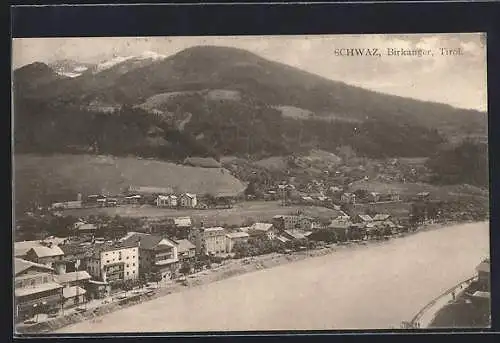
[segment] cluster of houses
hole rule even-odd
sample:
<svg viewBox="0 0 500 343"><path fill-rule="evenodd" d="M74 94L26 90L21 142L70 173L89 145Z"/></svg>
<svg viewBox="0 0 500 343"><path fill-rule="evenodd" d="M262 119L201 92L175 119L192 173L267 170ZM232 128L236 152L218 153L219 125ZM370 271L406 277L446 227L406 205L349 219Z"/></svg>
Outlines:
<svg viewBox="0 0 500 343"><path fill-rule="evenodd" d="M307 240L310 234L318 230L330 230L338 234L346 234L350 232L362 232L368 237L372 231L388 229L393 233L403 228L387 214L349 216L339 209L335 217L321 220L300 214L274 216L270 222L258 222L246 227L234 228L195 226L190 217L171 218L167 222L150 224L145 228L137 228L136 232L129 232L119 239L111 240L96 237L97 226L79 219L73 226L75 237L63 238L51 238L40 241L15 242L15 293L17 318L24 319L42 307L48 312L75 306L89 299L107 297L116 285L127 280L137 280L152 274L158 275L163 280L173 279L178 275L181 267L187 262L194 262L201 256L233 256L235 246L254 237L282 242L299 241ZM196 196L188 195L191 206L196 206ZM169 206L171 198L162 206Z"/></svg>
<svg viewBox="0 0 500 343"><path fill-rule="evenodd" d="M77 209L99 207L114 207L120 205L152 205L162 208L173 208L204 209L221 206L231 207L233 202L239 197L239 194L217 194L208 199L204 196L200 196L192 192L176 193L172 188L168 187L130 186L122 193L117 195L92 194L84 197L79 193L76 200L53 203L50 207L51 210Z"/></svg>
<svg viewBox="0 0 500 343"><path fill-rule="evenodd" d="M128 280L136 280L147 273L159 273L162 279L171 279L183 262L195 260L196 247L187 240L175 240L152 234L133 232L117 241L86 241L66 239L61 242L39 241L15 242L15 283L16 317L19 321L32 317L35 311L43 308L44 313L57 312L65 308L75 307L89 299L107 297L116 283Z"/></svg>
<svg viewBox="0 0 500 343"><path fill-rule="evenodd" d="M75 209L87 207L114 207L120 205L126 205L149 204L159 207L164 207L175 208L179 207L186 208L196 208L200 205L196 194L187 192L179 194L175 194L172 188L166 187L142 187L130 186L121 194L114 196L99 194L93 194L86 196L84 200L82 195L78 193L77 200L53 203L51 209L55 210L68 209Z"/></svg>

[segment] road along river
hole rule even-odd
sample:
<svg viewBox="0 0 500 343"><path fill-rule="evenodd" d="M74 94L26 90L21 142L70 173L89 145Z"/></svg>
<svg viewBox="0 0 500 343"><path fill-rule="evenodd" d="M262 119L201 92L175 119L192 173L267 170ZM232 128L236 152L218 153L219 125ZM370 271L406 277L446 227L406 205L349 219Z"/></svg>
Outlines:
<svg viewBox="0 0 500 343"><path fill-rule="evenodd" d="M379 244L342 249L325 256L316 257L231 278L169 295L99 317L97 321L86 321L62 328L58 333L99 333L263 330L381 329L400 326L401 321L409 320L432 299L449 288L472 275L476 266L482 258L489 255L489 223L484 222L458 225L418 233Z"/></svg>

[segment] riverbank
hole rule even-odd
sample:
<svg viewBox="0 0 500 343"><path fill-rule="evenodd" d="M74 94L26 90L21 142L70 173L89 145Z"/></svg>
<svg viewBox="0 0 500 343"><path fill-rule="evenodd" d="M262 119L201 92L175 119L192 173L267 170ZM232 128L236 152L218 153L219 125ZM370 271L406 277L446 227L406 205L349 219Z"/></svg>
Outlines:
<svg viewBox="0 0 500 343"><path fill-rule="evenodd" d="M106 305L93 313L86 313L76 314L67 318L58 318L42 324L24 328L17 332L21 333L52 332L60 329L68 325L74 324L87 319L98 321L100 316L112 312L137 304L160 298L170 294L182 292L188 289L219 282L226 279L261 270L280 266L314 257L318 257L327 255L331 255L337 252L363 250L377 246L381 247L399 239L426 231L430 231L445 227L456 225L451 223L444 224L434 224L424 226L415 231L398 236L388 240L378 241L363 241L355 243L348 243L341 245L333 245L312 250L297 252L290 254L280 254L276 253L236 260L227 260L222 264L216 267L189 276L185 284L177 283L173 283L156 291L151 297L144 296L133 304L122 305L114 304Z"/></svg>

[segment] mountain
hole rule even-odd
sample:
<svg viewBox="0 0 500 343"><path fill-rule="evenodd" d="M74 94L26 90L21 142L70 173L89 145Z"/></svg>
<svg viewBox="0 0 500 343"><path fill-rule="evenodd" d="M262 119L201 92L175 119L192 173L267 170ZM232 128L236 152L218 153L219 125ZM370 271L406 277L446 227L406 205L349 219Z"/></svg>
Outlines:
<svg viewBox="0 0 500 343"><path fill-rule="evenodd" d="M52 69L58 74L62 76L73 78L77 77L85 73L91 72L97 65L90 63L82 63L69 59L64 59L62 60L58 60L48 64L48 66Z"/></svg>
<svg viewBox="0 0 500 343"><path fill-rule="evenodd" d="M224 47L199 46L186 49L169 57L148 53L139 56L119 57L98 64L94 71L73 78L53 79L48 87L32 89L15 89L18 122L26 123L16 141L25 149L58 149L57 145L79 145L87 149L96 142L110 152L139 154L143 146L155 145L153 155L175 147L175 157L184 158L191 148L202 154L211 156L229 154L250 155L262 158L274 155L282 155L301 149L317 148L332 152L340 146L348 145L364 156L427 156L443 142L443 137L458 139L468 136L486 137L487 118L485 113L378 93L331 80L279 63L270 61L244 50ZM160 128L161 136L151 137L148 132ZM15 71L14 78L23 78L20 69ZM57 143L51 141L55 134L62 137ZM111 117L98 116L103 112L116 114ZM56 126L65 133L56 132ZM34 120L33 111L39 116Z"/></svg>
<svg viewBox="0 0 500 343"><path fill-rule="evenodd" d="M40 86L44 86L52 83L55 81L60 81L67 78L57 73L45 63L37 62L29 64L15 70L13 80L15 93L24 94L36 91L40 89Z"/></svg>

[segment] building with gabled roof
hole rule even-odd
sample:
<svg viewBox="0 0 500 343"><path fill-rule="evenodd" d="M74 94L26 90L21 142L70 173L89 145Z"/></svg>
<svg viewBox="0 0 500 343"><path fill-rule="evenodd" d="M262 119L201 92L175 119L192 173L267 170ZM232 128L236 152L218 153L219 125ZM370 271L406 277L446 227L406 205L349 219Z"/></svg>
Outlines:
<svg viewBox="0 0 500 343"><path fill-rule="evenodd" d="M42 246L42 244L40 240L33 240L31 241L24 241L14 242L14 256L19 258L23 258L25 257L27 252L33 248L33 247Z"/></svg>
<svg viewBox="0 0 500 343"><path fill-rule="evenodd" d="M194 261L196 253L196 246L188 240L186 239L182 239L180 240L176 240L179 262L190 261L190 262Z"/></svg>
<svg viewBox="0 0 500 343"><path fill-rule="evenodd" d="M196 250L197 254L202 254L206 255L213 254L219 254L226 253L226 230L222 227L217 227L203 228L203 227L192 230L189 240L196 245Z"/></svg>
<svg viewBox="0 0 500 343"><path fill-rule="evenodd" d="M112 284L120 281L137 279L139 275L139 253L137 245L126 242L104 242L106 243L94 244L93 248L89 247L92 251L89 257L85 258L87 270L91 276L97 280L103 281Z"/></svg>
<svg viewBox="0 0 500 343"><path fill-rule="evenodd" d="M266 223L258 222L253 224L252 224L248 230L248 232L251 236L255 236L259 237L263 236L268 238L270 240L274 239L276 235L277 231L272 223Z"/></svg>
<svg viewBox="0 0 500 343"><path fill-rule="evenodd" d="M373 217L373 221L384 221L388 220L391 216L388 214L377 214Z"/></svg>
<svg viewBox="0 0 500 343"><path fill-rule="evenodd" d="M124 244L133 245L138 247L139 255L139 274L156 273L160 273L163 280L171 279L179 267L178 250L178 243L166 237L143 233L136 233L123 241Z"/></svg>
<svg viewBox="0 0 500 343"><path fill-rule="evenodd" d="M46 265L33 262L17 258L14 258L14 284L15 306L15 315L16 321L27 319L42 311L46 313L60 309L62 302L62 292L63 286L57 283L54 279L55 271Z"/></svg>
<svg viewBox="0 0 500 343"><path fill-rule="evenodd" d="M248 233L244 232L232 232L226 234L226 251L227 253L231 253L235 245L234 244L247 242L250 236Z"/></svg>
<svg viewBox="0 0 500 343"><path fill-rule="evenodd" d="M181 195L179 200L180 204L180 206L188 208L193 208L197 206L197 198L196 194L190 193L185 193Z"/></svg>

